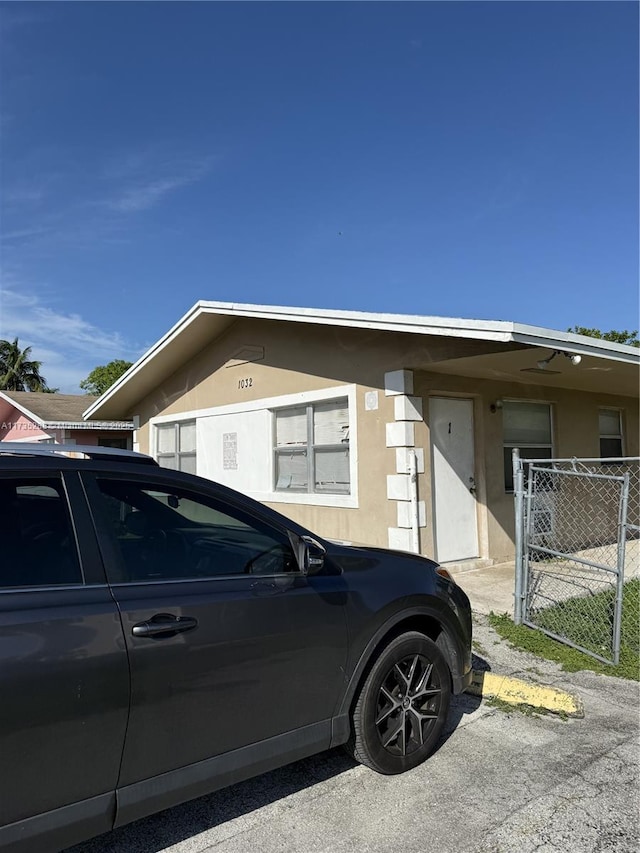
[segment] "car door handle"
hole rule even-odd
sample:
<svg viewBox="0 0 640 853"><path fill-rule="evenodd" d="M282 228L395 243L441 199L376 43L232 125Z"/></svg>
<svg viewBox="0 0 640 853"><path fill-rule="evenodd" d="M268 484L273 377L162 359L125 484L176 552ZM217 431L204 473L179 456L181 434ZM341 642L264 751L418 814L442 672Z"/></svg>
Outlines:
<svg viewBox="0 0 640 853"><path fill-rule="evenodd" d="M165 635L172 635L176 633L192 630L198 626L198 620L193 617L176 617L160 615L149 620L133 625L132 634L137 637L151 637Z"/></svg>

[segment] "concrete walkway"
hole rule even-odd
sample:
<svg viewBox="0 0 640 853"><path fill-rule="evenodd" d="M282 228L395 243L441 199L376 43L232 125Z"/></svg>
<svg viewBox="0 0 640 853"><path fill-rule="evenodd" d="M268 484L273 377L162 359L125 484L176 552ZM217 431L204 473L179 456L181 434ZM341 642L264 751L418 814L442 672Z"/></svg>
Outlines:
<svg viewBox="0 0 640 853"><path fill-rule="evenodd" d="M474 611L485 614L492 612L499 613L507 613L512 616L514 608L515 566L514 561L485 567L468 567L463 563L444 564L458 585L462 587L469 597ZM615 569L617 561L617 544L613 544L578 552L575 555ZM640 576L640 540L631 540L626 543L624 573L625 581ZM576 573L576 565L568 556L567 561L571 573ZM594 568L594 577L602 576L602 570ZM589 570L583 567L582 573ZM468 561L472 566L474 561Z"/></svg>
<svg viewBox="0 0 640 853"><path fill-rule="evenodd" d="M513 617L515 573L514 561L487 567L471 569L450 569L451 574L455 581L469 596L473 610L480 613L487 614L492 611L496 613L507 613Z"/></svg>

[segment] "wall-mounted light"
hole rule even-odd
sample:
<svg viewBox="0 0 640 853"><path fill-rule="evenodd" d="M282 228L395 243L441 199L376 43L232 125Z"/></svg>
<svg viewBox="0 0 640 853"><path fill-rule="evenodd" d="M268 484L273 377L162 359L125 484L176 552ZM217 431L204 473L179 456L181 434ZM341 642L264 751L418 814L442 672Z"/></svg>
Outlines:
<svg viewBox="0 0 640 853"><path fill-rule="evenodd" d="M495 400L497 401L491 403L489 407L490 412L493 414L495 413L499 410L503 408L503 401L501 400Z"/></svg>

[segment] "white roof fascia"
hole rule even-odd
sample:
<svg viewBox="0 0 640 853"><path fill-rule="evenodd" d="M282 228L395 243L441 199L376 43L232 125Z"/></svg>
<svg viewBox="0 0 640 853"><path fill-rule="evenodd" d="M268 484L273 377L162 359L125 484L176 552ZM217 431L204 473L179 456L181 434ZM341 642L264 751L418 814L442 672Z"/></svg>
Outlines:
<svg viewBox="0 0 640 853"><path fill-rule="evenodd" d="M640 363L640 349L601 339L506 321L498 321L397 314L284 307L212 302L202 301L198 303L205 313L225 314L264 319L280 319L324 325L333 325L394 331L428 335L481 339L499 342L513 342L572 351L634 363Z"/></svg>
<svg viewBox="0 0 640 853"><path fill-rule="evenodd" d="M200 300L180 318L168 332L154 344L100 397L82 414L87 419L117 392L121 386L142 370L153 357L165 348L201 314L209 314L295 322L356 328L376 329L416 334L486 340L507 343L514 342L544 348L557 349L630 363L640 363L640 349L599 339L506 321L497 321L338 310L209 301Z"/></svg>
<svg viewBox="0 0 640 853"><path fill-rule="evenodd" d="M9 396L1 391L0 392L0 397L3 399L35 423L42 428L44 428L44 421L38 417L24 406L14 400Z"/></svg>
<svg viewBox="0 0 640 853"><path fill-rule="evenodd" d="M514 324L514 330L513 341L539 347L547 347L573 353L583 354L617 361L640 364L640 348L568 332L560 332L527 325Z"/></svg>
<svg viewBox="0 0 640 853"><path fill-rule="evenodd" d="M282 320L356 328L377 329L433 335L459 336L501 341L509 340L514 323L503 321L469 320L457 318L430 317L426 316L367 312L257 305L200 301L199 304L203 313L222 314L260 319Z"/></svg>
<svg viewBox="0 0 640 853"><path fill-rule="evenodd" d="M198 302L161 338L146 351L120 378L83 413L83 417L90 418L91 414L105 402L109 400L123 384L135 375L159 352L163 349L188 327L201 312L201 303Z"/></svg>

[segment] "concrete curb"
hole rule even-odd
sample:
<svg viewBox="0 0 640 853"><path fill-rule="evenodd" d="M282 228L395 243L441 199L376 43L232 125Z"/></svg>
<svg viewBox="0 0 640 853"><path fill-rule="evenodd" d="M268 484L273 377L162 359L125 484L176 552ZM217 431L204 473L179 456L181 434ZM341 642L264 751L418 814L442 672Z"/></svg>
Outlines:
<svg viewBox="0 0 640 853"><path fill-rule="evenodd" d="M579 718L584 716L582 704L578 698L564 691L545 685L525 681L507 676L496 675L490 672L474 671L472 684L468 689L469 693L482 697L492 697L512 705L525 705L535 708L543 709L550 713Z"/></svg>

